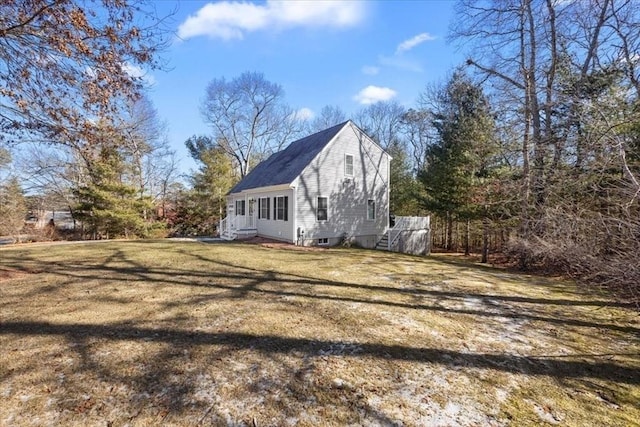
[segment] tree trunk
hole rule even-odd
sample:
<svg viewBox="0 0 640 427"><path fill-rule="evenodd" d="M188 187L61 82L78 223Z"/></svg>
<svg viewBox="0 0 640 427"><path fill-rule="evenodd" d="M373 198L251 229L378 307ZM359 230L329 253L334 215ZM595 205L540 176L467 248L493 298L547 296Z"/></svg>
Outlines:
<svg viewBox="0 0 640 427"><path fill-rule="evenodd" d="M466 220L465 235L465 256L469 256L470 254L470 220L468 219Z"/></svg>
<svg viewBox="0 0 640 427"><path fill-rule="evenodd" d="M446 226L447 228L447 235L446 239L445 248L447 250L451 250L453 245L452 243L453 239L453 218L451 213L447 212L446 216L447 222Z"/></svg>
<svg viewBox="0 0 640 427"><path fill-rule="evenodd" d="M482 256L481 261L482 263L486 263L488 262L489 240L489 233L488 220L485 216L482 221L482 232L483 236L482 249Z"/></svg>

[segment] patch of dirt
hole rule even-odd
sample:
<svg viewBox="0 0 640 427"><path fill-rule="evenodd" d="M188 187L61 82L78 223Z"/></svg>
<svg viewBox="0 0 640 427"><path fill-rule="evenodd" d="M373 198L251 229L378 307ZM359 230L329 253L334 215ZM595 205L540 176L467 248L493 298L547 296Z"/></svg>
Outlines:
<svg viewBox="0 0 640 427"><path fill-rule="evenodd" d="M27 272L17 270L8 268L0 268L0 282L1 282L13 279L25 277L29 274L34 274L31 272L27 273Z"/></svg>

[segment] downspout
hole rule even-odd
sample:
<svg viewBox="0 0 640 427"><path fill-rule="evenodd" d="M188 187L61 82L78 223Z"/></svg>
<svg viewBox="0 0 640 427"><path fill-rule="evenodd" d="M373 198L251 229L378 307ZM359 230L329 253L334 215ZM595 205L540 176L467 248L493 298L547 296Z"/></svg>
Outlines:
<svg viewBox="0 0 640 427"><path fill-rule="evenodd" d="M386 190L386 222L385 233L389 230L390 202L390 170L391 164L390 164L392 160L389 155L386 153L385 154L387 157L388 161L387 162L387 167Z"/></svg>
<svg viewBox="0 0 640 427"><path fill-rule="evenodd" d="M292 241L295 245L299 245L299 239L297 235L297 201L298 203L297 196L297 185L292 185L291 187L293 191L292 198L291 208L292 210L291 214L292 220Z"/></svg>

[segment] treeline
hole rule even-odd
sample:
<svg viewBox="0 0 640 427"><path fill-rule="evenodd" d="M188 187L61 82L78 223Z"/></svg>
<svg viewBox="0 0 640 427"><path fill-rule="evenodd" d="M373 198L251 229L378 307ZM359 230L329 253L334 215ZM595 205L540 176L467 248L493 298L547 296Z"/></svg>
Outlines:
<svg viewBox="0 0 640 427"><path fill-rule="evenodd" d="M432 215L433 247L454 251L481 253L484 262L497 253L524 269L541 269L569 274L588 282L609 286L637 300L640 269L640 10L632 0L560 1L540 0L458 1L450 38L470 54L444 81L427 86L410 109L389 101L366 106L350 117L392 155L390 212L397 215ZM0 235L20 225L14 214L29 205L32 212L45 199L72 212L83 238L149 236L157 233L212 234L226 209L224 194L256 164L295 139L347 120L347 115L337 106L327 106L311 119L286 104L282 87L253 71L230 79L216 78L206 87L200 111L211 133L192 137L185 143L198 168L183 185L177 181L175 156L167 146L163 124L145 97L142 78L132 76L121 64L150 68L159 66L155 55L161 51L167 35L158 19L142 33L133 23L133 16L154 14L119 3L104 2L105 16L117 17L118 26L102 21L74 2L63 1L23 10L9 4L0 7L0 55L1 125L0 167L9 165L8 148L20 145L20 157L13 160L20 174L1 173ZM64 62L43 62L42 54L67 57ZM24 198L23 189L40 197ZM47 73L36 72L46 63Z"/></svg>
<svg viewBox="0 0 640 427"><path fill-rule="evenodd" d="M529 0L500 2L460 1L450 38L470 51L468 59L445 83L428 88L419 98L418 106L404 115L408 147L414 148L419 205L434 214L433 244L449 250L481 250L485 259L489 249L501 252L523 269L541 269L572 275L586 282L608 286L637 301L640 279L640 30L640 10L633 1L558 2Z"/></svg>
<svg viewBox="0 0 640 427"><path fill-rule="evenodd" d="M589 282L613 287L637 301L640 278L640 69L640 11L633 1L560 2L528 0L500 2L459 1L451 38L471 51L463 69L456 70L449 82L426 93L414 117L425 120L434 137L425 151L424 166L417 172L425 190L423 206L437 215L434 242L450 250L470 245L493 246L525 269L538 268L569 274Z"/></svg>
<svg viewBox="0 0 640 427"><path fill-rule="evenodd" d="M472 53L466 62L467 68L482 82L481 86L490 96L497 137L501 145L514 147L504 151L504 167L488 170L487 198L480 201L487 209L485 219L494 222L500 229L505 221L513 223L515 228L505 250L523 268L539 267L559 271L621 290L637 300L640 280L640 179L640 26L640 10L635 2L610 0L562 2L528 0L500 2L460 1L451 35L454 40L469 46Z"/></svg>

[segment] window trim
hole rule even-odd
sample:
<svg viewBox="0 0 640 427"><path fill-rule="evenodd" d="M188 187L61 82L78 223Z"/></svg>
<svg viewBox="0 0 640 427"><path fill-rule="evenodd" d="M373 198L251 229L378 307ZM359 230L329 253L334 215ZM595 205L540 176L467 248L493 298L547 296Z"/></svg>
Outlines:
<svg viewBox="0 0 640 427"><path fill-rule="evenodd" d="M367 221L375 221L376 219L376 203L375 199L367 199L366 204L366 217ZM370 201L373 206L373 210L370 212L369 207L370 209ZM373 213L372 217L370 217L370 213Z"/></svg>
<svg viewBox="0 0 640 427"><path fill-rule="evenodd" d="M243 199L238 199L236 200L235 201L235 216L245 216L246 212L246 201ZM241 209L238 209L238 206L241 206Z"/></svg>
<svg viewBox="0 0 640 427"><path fill-rule="evenodd" d="M347 177L353 177L354 175L354 168L355 170L354 161L354 156L351 154L345 154L344 171L344 175ZM348 165L347 158L351 158L351 173L348 172L347 167Z"/></svg>
<svg viewBox="0 0 640 427"><path fill-rule="evenodd" d="M329 239L325 237L326 238L318 238L317 243L320 247L321 246L329 245Z"/></svg>
<svg viewBox="0 0 640 427"><path fill-rule="evenodd" d="M324 222L328 221L329 204L328 201L329 201L328 197L318 196L316 198L316 222ZM325 218L323 219L319 219L320 204L320 199L325 199L326 203L325 202L325 207L323 208L325 211Z"/></svg>
<svg viewBox="0 0 640 427"><path fill-rule="evenodd" d="M270 199L267 195L267 197L259 197L258 200L258 219L267 220L271 219L270 218ZM266 212L266 215L263 215L263 211Z"/></svg>
<svg viewBox="0 0 640 427"><path fill-rule="evenodd" d="M283 195L273 196L274 202L273 210L274 214L274 221L283 221L288 222L288 196ZM279 199L282 199L282 204L281 211L278 203ZM282 213L282 218L279 218L279 213Z"/></svg>

